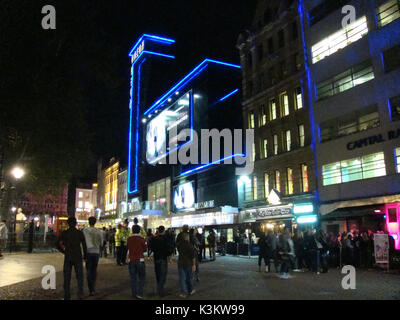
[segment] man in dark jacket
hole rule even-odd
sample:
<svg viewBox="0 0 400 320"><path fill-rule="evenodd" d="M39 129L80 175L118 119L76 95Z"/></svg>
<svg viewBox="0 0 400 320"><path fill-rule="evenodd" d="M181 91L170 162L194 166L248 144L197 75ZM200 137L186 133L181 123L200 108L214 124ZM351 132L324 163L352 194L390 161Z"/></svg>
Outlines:
<svg viewBox="0 0 400 320"><path fill-rule="evenodd" d="M159 233L156 238L155 236L150 243L150 247L154 254L154 258L155 270L157 285L157 292L160 297L164 295L164 287L166 280L168 269L168 256L172 255L173 248L171 248L169 239L165 232L165 227L161 225L158 229Z"/></svg>
<svg viewBox="0 0 400 320"><path fill-rule="evenodd" d="M83 262L82 258L86 260L87 250L86 243L84 235L81 231L76 229L76 225L77 221L74 217L70 217L68 220L69 229L62 232L59 238L56 243L57 249L65 255L63 271L64 275L64 300L71 300L70 291L70 286L72 267L74 266L75 271L78 284L78 298L81 299L83 298ZM81 245L83 249L83 258L82 256L82 252Z"/></svg>
<svg viewBox="0 0 400 320"><path fill-rule="evenodd" d="M261 267L263 258L266 266L266 271L268 270L267 255L267 247L266 238L264 233L261 233L260 237L258 241L259 253L258 260L259 272L261 272Z"/></svg>

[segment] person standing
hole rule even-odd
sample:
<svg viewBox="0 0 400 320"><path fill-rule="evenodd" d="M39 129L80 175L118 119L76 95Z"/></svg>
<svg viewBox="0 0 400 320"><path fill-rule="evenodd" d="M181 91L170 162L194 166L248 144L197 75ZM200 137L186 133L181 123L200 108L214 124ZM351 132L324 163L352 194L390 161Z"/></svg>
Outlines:
<svg viewBox="0 0 400 320"><path fill-rule="evenodd" d="M281 273L280 278L283 279L289 279L290 277L289 273L291 269L292 263L294 256L294 245L292 240L290 236L290 232L286 228L279 238L279 252L281 260Z"/></svg>
<svg viewBox="0 0 400 320"><path fill-rule="evenodd" d="M302 231L297 231L293 239L295 252L296 257L295 260L295 269L292 271L302 271L305 266L305 258L304 260L305 253L304 236Z"/></svg>
<svg viewBox="0 0 400 320"><path fill-rule="evenodd" d="M4 220L0 222L0 258L4 258L3 257L2 251L5 250L7 242L8 236L8 229L6 225L6 220Z"/></svg>
<svg viewBox="0 0 400 320"><path fill-rule="evenodd" d="M278 273L277 249L277 238L275 234L272 230L269 230L266 239L266 262L267 266L266 271L271 272L271 260L275 261L274 262L275 272Z"/></svg>
<svg viewBox="0 0 400 320"><path fill-rule="evenodd" d="M168 256L172 254L173 249L170 245L170 240L166 234L164 225L158 228L158 235L152 239L151 244L150 242L151 248L154 254L154 262L156 278L157 286L157 293L161 298L164 294L164 286L166 281L168 269Z"/></svg>
<svg viewBox="0 0 400 320"><path fill-rule="evenodd" d="M268 268L267 257L267 246L265 234L262 232L258 241L259 252L258 259L259 272L261 272L262 259L264 261L266 269L265 267L266 272Z"/></svg>
<svg viewBox="0 0 400 320"><path fill-rule="evenodd" d="M220 237L221 254L223 256L227 255L226 254L226 247L227 241L226 237L222 234Z"/></svg>
<svg viewBox="0 0 400 320"><path fill-rule="evenodd" d="M103 226L102 231L103 229L102 234L103 238L101 251L101 255L104 255L105 258L107 258L107 248L109 240L109 233L105 226L104 228Z"/></svg>
<svg viewBox="0 0 400 320"><path fill-rule="evenodd" d="M89 223L89 227L82 230L85 237L86 245L87 249L86 262L86 269L89 294L91 296L95 295L95 287L97 275L97 270L99 259L100 252L102 249L102 242L103 238L100 230L94 227L97 221L96 217L91 217L88 219Z"/></svg>
<svg viewBox="0 0 400 320"><path fill-rule="evenodd" d="M207 238L207 239L209 246L209 251L210 259L214 261L215 259L216 261L216 255L215 251L216 243L216 237L213 229L211 229L210 233Z"/></svg>
<svg viewBox="0 0 400 320"><path fill-rule="evenodd" d="M131 287L132 297L139 299L143 299L143 295L145 280L145 270L144 253L147 249L146 241L141 235L141 228L137 225L133 225L132 230L133 235L128 238L127 245L129 253L129 271L131 282Z"/></svg>
<svg viewBox="0 0 400 320"><path fill-rule="evenodd" d="M115 238L116 256L116 261L118 266L122 266L122 259L124 250L123 229L122 225L118 225L117 228L117 230L115 234Z"/></svg>
<svg viewBox="0 0 400 320"><path fill-rule="evenodd" d="M109 252L111 256L112 254L114 258L116 257L115 242L115 237L116 229L110 226L109 229Z"/></svg>
<svg viewBox="0 0 400 320"><path fill-rule="evenodd" d="M180 290L181 292L179 296L182 298L186 298L188 295L192 295L195 293L193 280L193 274L192 274L195 269L195 258L196 254L195 250L190 242L190 237L188 233L183 233L179 242L177 242L177 247L179 255L178 260L178 269L180 285Z"/></svg>
<svg viewBox="0 0 400 320"><path fill-rule="evenodd" d="M148 229L147 234L146 241L148 249L147 256L148 257L150 257L152 253L150 246L151 241L153 238L152 230L150 229Z"/></svg>
<svg viewBox="0 0 400 320"><path fill-rule="evenodd" d="M138 224L138 219L135 217L133 221L134 225L138 225L140 228L140 235L145 239L147 238L147 234L145 230ZM127 223L126 223L127 225L129 224ZM126 222L128 221L127 219Z"/></svg>
<svg viewBox="0 0 400 320"><path fill-rule="evenodd" d="M64 275L64 300L71 300L70 291L70 284L72 267L74 267L78 285L78 298L83 299L83 263L82 259L86 260L87 252L85 237L81 230L76 229L77 220L73 217L69 217L67 221L69 228L61 233L60 237L56 240L56 248L65 255L63 271ZM83 257L82 254L82 248L83 250Z"/></svg>
<svg viewBox="0 0 400 320"><path fill-rule="evenodd" d="M190 241L193 246L195 250L196 255L195 258L195 268L193 280L194 281L198 282L199 280L199 263L198 256L199 258L200 248L199 250L200 243L197 237L197 233L198 233L196 228L192 228L189 233L190 237Z"/></svg>

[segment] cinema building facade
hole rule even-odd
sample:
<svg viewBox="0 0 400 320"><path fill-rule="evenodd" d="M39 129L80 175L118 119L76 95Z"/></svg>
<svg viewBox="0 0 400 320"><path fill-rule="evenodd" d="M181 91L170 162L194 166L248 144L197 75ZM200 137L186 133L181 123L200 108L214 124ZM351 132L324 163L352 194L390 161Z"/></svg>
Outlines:
<svg viewBox="0 0 400 320"><path fill-rule="evenodd" d="M238 221L238 201L235 173L237 158L244 158L245 154L244 148L235 154L232 145L229 151L225 149L230 145L222 138L218 155L213 152L209 138L210 149L202 150L207 138L201 135L201 129L216 129L220 131L224 129L242 129L242 118L237 116L241 113L240 66L225 62L206 58L179 79L168 79L168 83L173 83L167 90L155 92L154 86L151 91L154 97L149 97L150 90L146 85L145 77L151 77L145 65L156 62L158 67L163 68L163 61L173 62L175 58L170 52L175 40L152 35L142 35L130 53L132 64L132 81L130 111L129 149L128 170L128 212L125 216L132 221L136 216L145 228L151 228L153 232L159 225L179 229L185 224L198 227L201 231L213 228L224 234L229 240L233 239L233 227ZM186 162L177 161L177 156L184 152L192 158ZM192 156L192 148L196 148L198 152L197 156ZM210 154L205 162L203 158L206 150ZM239 144L243 146L242 135ZM231 160L231 164L224 163Z"/></svg>

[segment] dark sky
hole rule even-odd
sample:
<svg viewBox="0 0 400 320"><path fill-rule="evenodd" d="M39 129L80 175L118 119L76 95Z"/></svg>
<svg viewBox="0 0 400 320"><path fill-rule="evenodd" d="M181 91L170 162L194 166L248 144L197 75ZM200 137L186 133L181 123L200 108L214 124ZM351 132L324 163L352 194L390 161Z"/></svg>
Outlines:
<svg viewBox="0 0 400 320"><path fill-rule="evenodd" d="M156 34L176 39L175 49L176 63L175 74L171 74L171 84L185 74L205 57L218 59L239 64L238 50L234 47L240 32L250 27L255 7L255 0L178 0L166 1L78 0L43 1L39 0L3 0L9 4L7 11L2 10L2 14L7 14L7 25L3 25L3 36L6 29L6 44L12 56L17 57L20 68L18 72L22 78L41 72L47 72L49 81L61 82L61 88L56 90L58 96L63 94L62 86L70 87L84 95L86 101L84 107L85 120L91 135L89 148L93 153L95 158L102 156L106 159L114 155L121 158L125 162L127 143L129 93L130 75L130 61L128 55L130 49L142 33ZM57 30L45 30L41 29L41 7L47 4L54 5L57 13ZM95 164L93 170L86 173L88 178L95 177ZM50 61L46 68L41 67L45 61ZM46 88L44 84L43 89L44 96Z"/></svg>

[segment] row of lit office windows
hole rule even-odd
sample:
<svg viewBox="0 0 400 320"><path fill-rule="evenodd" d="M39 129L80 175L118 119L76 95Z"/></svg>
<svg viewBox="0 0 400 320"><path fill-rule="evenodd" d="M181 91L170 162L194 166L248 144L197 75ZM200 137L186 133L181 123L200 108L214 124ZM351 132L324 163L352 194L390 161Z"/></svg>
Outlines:
<svg viewBox="0 0 400 320"><path fill-rule="evenodd" d="M312 56L312 63L314 64L333 54L364 37L368 32L368 28L366 16L362 16L362 17L351 23L349 25L334 33L312 46L311 50ZM400 17L400 0L390 0L377 8L377 19L379 27L382 27L392 22Z"/></svg>
<svg viewBox="0 0 400 320"><path fill-rule="evenodd" d="M282 132L281 137L281 149L279 145L279 138L277 134L272 135L272 153L271 153L269 141L267 138L259 140L259 159L264 159L268 158L271 154L276 156L282 150L286 152L292 151L293 147L292 130L287 130ZM298 147L305 147L305 129L304 124L300 124L297 128L298 132ZM253 144L253 161L257 160L257 153L255 144Z"/></svg>
<svg viewBox="0 0 400 320"><path fill-rule="evenodd" d="M386 176L386 169L384 156L384 152L380 152L349 159L336 162L325 165L322 166L323 185L325 186L350 182L353 181L368 179L377 177ZM396 148L395 153L396 167L397 173L400 173L400 148Z"/></svg>
<svg viewBox="0 0 400 320"><path fill-rule="evenodd" d="M259 127L266 125L267 120L271 121L278 118L278 112L280 113L280 117L284 117L289 115L290 111L289 96L287 92L284 92L279 95L279 107L277 104L276 98L272 98L268 100L268 107L261 105L259 117L258 122ZM303 109L303 100L301 88L297 87L294 92L293 99L295 110ZM254 110L248 113L248 129L254 129L257 124Z"/></svg>
<svg viewBox="0 0 400 320"><path fill-rule="evenodd" d="M264 173L263 182L263 192L264 198L267 198L272 188L276 189L276 190L287 195L294 194L294 187L293 168L286 168L285 177L285 181L283 181L280 170L276 170L272 173ZM245 183L245 201L257 200L259 199L258 190L258 179L256 175L252 175L254 176ZM301 164L300 169L300 179L299 184L301 192L309 192L309 183L308 168L306 164Z"/></svg>

